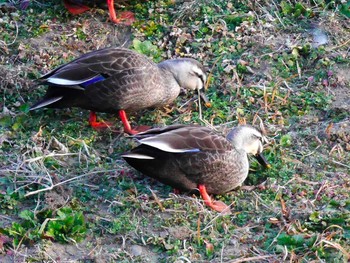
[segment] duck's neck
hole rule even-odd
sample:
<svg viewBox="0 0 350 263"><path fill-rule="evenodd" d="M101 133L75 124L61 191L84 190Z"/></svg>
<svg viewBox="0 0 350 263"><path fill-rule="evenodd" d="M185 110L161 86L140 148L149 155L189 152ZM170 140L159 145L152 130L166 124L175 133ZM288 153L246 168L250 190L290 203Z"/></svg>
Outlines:
<svg viewBox="0 0 350 263"><path fill-rule="evenodd" d="M230 140L232 145L236 151L237 152L241 154L242 155L247 155L247 152L245 151L244 146L243 144L244 140L240 134L237 134L237 135L230 138L226 138Z"/></svg>
<svg viewBox="0 0 350 263"><path fill-rule="evenodd" d="M161 72L161 74L163 77L164 82L165 86L164 96L169 102L174 100L179 95L181 87L179 82L178 65L174 62L170 60L166 60L158 64L158 67Z"/></svg>
<svg viewBox="0 0 350 263"><path fill-rule="evenodd" d="M232 144L237 149L242 149L243 147L243 141L241 137L242 136L237 135L230 138L228 136L227 138Z"/></svg>

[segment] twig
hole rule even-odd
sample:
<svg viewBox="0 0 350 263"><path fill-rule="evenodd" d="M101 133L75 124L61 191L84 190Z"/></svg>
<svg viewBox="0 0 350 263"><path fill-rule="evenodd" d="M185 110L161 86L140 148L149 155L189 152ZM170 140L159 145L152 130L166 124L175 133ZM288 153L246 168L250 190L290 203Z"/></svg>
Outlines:
<svg viewBox="0 0 350 263"><path fill-rule="evenodd" d="M297 71L299 76L299 78L300 80L302 76L301 75L301 71L298 60L296 60Z"/></svg>
<svg viewBox="0 0 350 263"><path fill-rule="evenodd" d="M297 151L301 154L302 154L302 160L307 157L313 155L318 149L319 147L320 149L320 145L318 145L315 149L315 150L311 152L304 155L301 151Z"/></svg>
<svg viewBox="0 0 350 263"><path fill-rule="evenodd" d="M236 69L233 69L234 74L236 79L237 79L238 86L237 87L237 97L241 96L240 95L240 87L242 87L242 83L240 79Z"/></svg>
<svg viewBox="0 0 350 263"><path fill-rule="evenodd" d="M18 37L19 29L18 25L16 21L14 21L16 28L16 34L14 40L10 43L8 44L4 41L0 41L3 42L5 46L9 46L14 44L16 41Z"/></svg>
<svg viewBox="0 0 350 263"><path fill-rule="evenodd" d="M233 202L227 207L229 208L226 208L223 212L219 213L200 231L203 232L208 228L209 228L212 223L213 222L219 218L220 216L224 216L226 214L222 214L226 212L232 205L233 207L234 202Z"/></svg>
<svg viewBox="0 0 350 263"><path fill-rule="evenodd" d="M264 256L257 256L253 257L241 258L230 261L228 262L231 263L236 263L247 262L256 261L269 258L274 257L273 255L266 255Z"/></svg>
<svg viewBox="0 0 350 263"><path fill-rule="evenodd" d="M271 207L264 203L264 202L260 196L254 191L253 192L253 193L263 206L273 212L275 212L275 210L271 208Z"/></svg>
<svg viewBox="0 0 350 263"><path fill-rule="evenodd" d="M12 221L12 218L2 215L0 215L0 218L3 218L7 220Z"/></svg>
<svg viewBox="0 0 350 263"><path fill-rule="evenodd" d="M222 58L223 54L217 58L214 62L209 73L207 79L207 83L206 81L204 89L207 90L210 83L210 79L213 74L212 73L214 69L214 68L219 60Z"/></svg>
<svg viewBox="0 0 350 263"><path fill-rule="evenodd" d="M327 188L328 184L328 181L324 181L326 182L323 182L316 194L314 199L310 201L312 202L310 203L314 203L317 199L322 190L325 190L323 189Z"/></svg>
<svg viewBox="0 0 350 263"><path fill-rule="evenodd" d="M220 262L223 262L223 258L224 252L225 244L223 243L220 255Z"/></svg>
<svg viewBox="0 0 350 263"><path fill-rule="evenodd" d="M91 175L106 172L112 172L115 170L107 170L103 171L97 171L88 173L72 178L66 180L56 184L43 189L41 189L34 191L28 193L23 196L26 197L42 192L46 191L51 190L56 187L62 185L71 181L72 181Z"/></svg>
<svg viewBox="0 0 350 263"><path fill-rule="evenodd" d="M278 12L274 12L274 13L279 21L283 27L285 30L286 28L286 27L277 13Z"/></svg>
<svg viewBox="0 0 350 263"><path fill-rule="evenodd" d="M53 152L49 154L44 156L40 156L33 158L28 159L23 161L23 163L30 163L43 159L50 157L63 156L70 156L79 155L76 153L67 153L61 154Z"/></svg>
<svg viewBox="0 0 350 263"><path fill-rule="evenodd" d="M348 39L348 40L341 44L337 46L330 48L330 50L333 50L339 48L343 46L346 46L350 41L350 39Z"/></svg>
<svg viewBox="0 0 350 263"><path fill-rule="evenodd" d="M153 191L149 188L150 191L156 203L157 203L163 213L165 210L158 197Z"/></svg>
<svg viewBox="0 0 350 263"><path fill-rule="evenodd" d="M350 257L350 253L345 250L340 244L336 243L323 239L319 242L321 243L325 243L328 244L328 245L333 247L339 250L344 254L347 259L349 259Z"/></svg>
<svg viewBox="0 0 350 263"><path fill-rule="evenodd" d="M301 178L297 175L294 175L294 177L284 184L283 187L287 186L288 185L293 181L295 180L299 183L303 183L311 185L318 185L319 183L320 182L316 182L305 180Z"/></svg>
<svg viewBox="0 0 350 263"><path fill-rule="evenodd" d="M208 121L203 118L202 114L201 101L200 91L198 88L197 92L198 90L198 99L199 115L199 120L203 122L207 127L211 127L210 128L215 130L215 127L208 122Z"/></svg>
<svg viewBox="0 0 350 263"><path fill-rule="evenodd" d="M199 114L199 119L202 120L202 113L201 102L201 98L200 89L197 89L198 93L198 100Z"/></svg>
<svg viewBox="0 0 350 263"><path fill-rule="evenodd" d="M191 262L188 258L184 256L181 256L176 259L187 261L185 262L191 263Z"/></svg>
<svg viewBox="0 0 350 263"><path fill-rule="evenodd" d="M331 160L332 162L339 165L350 169L350 166L348 165L346 165L337 161L333 160Z"/></svg>

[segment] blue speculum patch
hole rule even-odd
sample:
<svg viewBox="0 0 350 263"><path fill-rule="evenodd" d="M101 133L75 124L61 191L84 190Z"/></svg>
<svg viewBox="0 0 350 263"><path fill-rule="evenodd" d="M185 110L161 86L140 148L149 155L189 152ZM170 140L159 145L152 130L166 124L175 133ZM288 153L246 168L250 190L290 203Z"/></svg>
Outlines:
<svg viewBox="0 0 350 263"><path fill-rule="evenodd" d="M82 87L85 88L88 86L97 82L105 80L105 77L104 77L100 75L97 76L81 84Z"/></svg>

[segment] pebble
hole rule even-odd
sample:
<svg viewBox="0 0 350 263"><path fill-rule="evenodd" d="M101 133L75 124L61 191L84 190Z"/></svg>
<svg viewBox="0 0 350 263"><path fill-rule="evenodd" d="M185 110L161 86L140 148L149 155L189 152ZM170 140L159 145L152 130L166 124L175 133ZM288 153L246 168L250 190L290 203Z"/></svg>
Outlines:
<svg viewBox="0 0 350 263"><path fill-rule="evenodd" d="M130 249L130 253L134 256L136 257L141 255L143 251L142 252L143 248L141 246L137 245L132 245Z"/></svg>

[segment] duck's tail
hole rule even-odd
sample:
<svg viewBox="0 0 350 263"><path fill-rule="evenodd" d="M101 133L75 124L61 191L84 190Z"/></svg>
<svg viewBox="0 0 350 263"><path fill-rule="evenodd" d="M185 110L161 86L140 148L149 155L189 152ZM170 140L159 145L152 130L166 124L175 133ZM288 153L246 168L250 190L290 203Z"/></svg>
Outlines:
<svg viewBox="0 0 350 263"><path fill-rule="evenodd" d="M30 110L35 110L41 108L47 107L47 106L52 104L62 99L64 97L62 96L56 96L58 97L53 97L44 99L38 102L31 106L29 110L32 111Z"/></svg>

